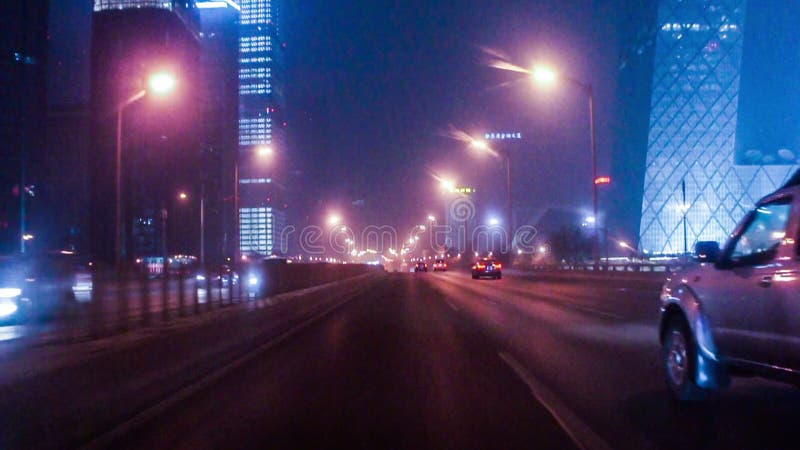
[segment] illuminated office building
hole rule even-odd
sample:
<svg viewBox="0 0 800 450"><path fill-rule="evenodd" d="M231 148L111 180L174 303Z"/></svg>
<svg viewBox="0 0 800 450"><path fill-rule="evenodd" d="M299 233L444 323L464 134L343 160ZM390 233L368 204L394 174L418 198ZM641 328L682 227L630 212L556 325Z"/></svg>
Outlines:
<svg viewBox="0 0 800 450"><path fill-rule="evenodd" d="M278 238L285 220L285 213L275 181L276 156L285 152L284 123L282 117L282 94L279 74L282 63L282 45L279 39L277 2L270 0L242 0L237 4L241 7L239 31L239 113L238 134L239 156L239 249L242 254L270 255L278 250ZM262 150L265 146L272 149L271 155L265 157Z"/></svg>
<svg viewBox="0 0 800 450"><path fill-rule="evenodd" d="M779 0L662 0L659 6L649 132L640 233L640 249L652 253L682 253L685 240L690 250L695 242L707 240L723 241L754 202L780 186L795 171L800 153L800 115L796 106L800 96L800 88L792 77L800 68L796 58L784 58L788 54L797 54L800 48L794 36L794 27L800 17L800 8ZM684 204L682 188L685 182L686 199Z"/></svg>

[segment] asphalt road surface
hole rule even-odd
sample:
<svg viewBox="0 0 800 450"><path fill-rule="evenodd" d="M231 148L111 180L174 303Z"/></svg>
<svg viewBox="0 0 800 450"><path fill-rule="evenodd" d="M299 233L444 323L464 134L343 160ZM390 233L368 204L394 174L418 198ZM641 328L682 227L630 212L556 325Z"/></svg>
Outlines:
<svg viewBox="0 0 800 450"><path fill-rule="evenodd" d="M249 359L178 400L167 403L154 414L114 430L113 439L102 441L108 448L409 448L495 448L598 448L642 449L653 448L797 448L800 436L800 392L793 387L757 379L740 379L706 404L686 407L669 400L659 363L656 327L658 314L657 289L654 283L537 280L535 276L507 276L502 280L471 280L467 273L448 273L388 274L369 289L277 343L254 352Z"/></svg>

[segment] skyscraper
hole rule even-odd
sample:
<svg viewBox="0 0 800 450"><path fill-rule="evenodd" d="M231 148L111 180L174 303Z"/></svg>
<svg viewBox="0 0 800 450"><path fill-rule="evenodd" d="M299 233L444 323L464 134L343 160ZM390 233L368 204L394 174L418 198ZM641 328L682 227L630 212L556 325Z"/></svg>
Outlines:
<svg viewBox="0 0 800 450"><path fill-rule="evenodd" d="M240 6L234 1L211 1L197 1L201 25L201 68L207 108L205 142L203 153L203 185L205 193L205 256L207 261L221 260L235 254L237 230L237 213L234 207L234 179L238 150L238 137L239 33Z"/></svg>
<svg viewBox="0 0 800 450"><path fill-rule="evenodd" d="M270 0L243 0L239 2L241 9L239 36L239 122L238 126L239 150L238 192L239 204L239 251L243 254L270 255L276 250L278 233L286 217L280 197L279 180L275 166L277 156L286 153L283 114L283 96L280 79L283 46L279 40L278 13L277 2Z"/></svg>
<svg viewBox="0 0 800 450"><path fill-rule="evenodd" d="M662 0L659 5L658 25L640 235L640 248L651 253L679 253L699 240L723 241L753 203L782 184L794 172L800 153L800 120L774 120L778 117L795 117L800 90L790 76L800 65L793 56L799 49L793 27L800 9L788 2L773 0L751 1L749 9L746 0ZM685 184L685 203L682 191Z"/></svg>

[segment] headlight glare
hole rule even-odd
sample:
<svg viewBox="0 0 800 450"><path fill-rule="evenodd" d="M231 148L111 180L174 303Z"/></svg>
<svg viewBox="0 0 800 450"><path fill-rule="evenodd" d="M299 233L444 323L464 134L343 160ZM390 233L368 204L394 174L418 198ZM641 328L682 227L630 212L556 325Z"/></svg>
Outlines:
<svg viewBox="0 0 800 450"><path fill-rule="evenodd" d="M22 292L21 289L17 288L0 288L0 298L14 298L20 296Z"/></svg>

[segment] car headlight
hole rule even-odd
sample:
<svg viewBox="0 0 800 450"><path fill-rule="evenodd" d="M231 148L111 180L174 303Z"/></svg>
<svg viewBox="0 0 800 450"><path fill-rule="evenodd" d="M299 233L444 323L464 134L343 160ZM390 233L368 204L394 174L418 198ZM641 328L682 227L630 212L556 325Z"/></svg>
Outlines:
<svg viewBox="0 0 800 450"><path fill-rule="evenodd" d="M22 294L22 290L19 288L0 288L0 298L14 298L18 297Z"/></svg>
<svg viewBox="0 0 800 450"><path fill-rule="evenodd" d="M195 276L197 282L198 281L205 281L206 279L205 275L199 274Z"/></svg>
<svg viewBox="0 0 800 450"><path fill-rule="evenodd" d="M257 286L259 282L259 281L258 277L254 275L250 275L248 278L248 284L251 286Z"/></svg>
<svg viewBox="0 0 800 450"><path fill-rule="evenodd" d="M10 301L2 301L0 304L0 317L5 317L9 316L13 314L17 311L18 307L14 302Z"/></svg>

